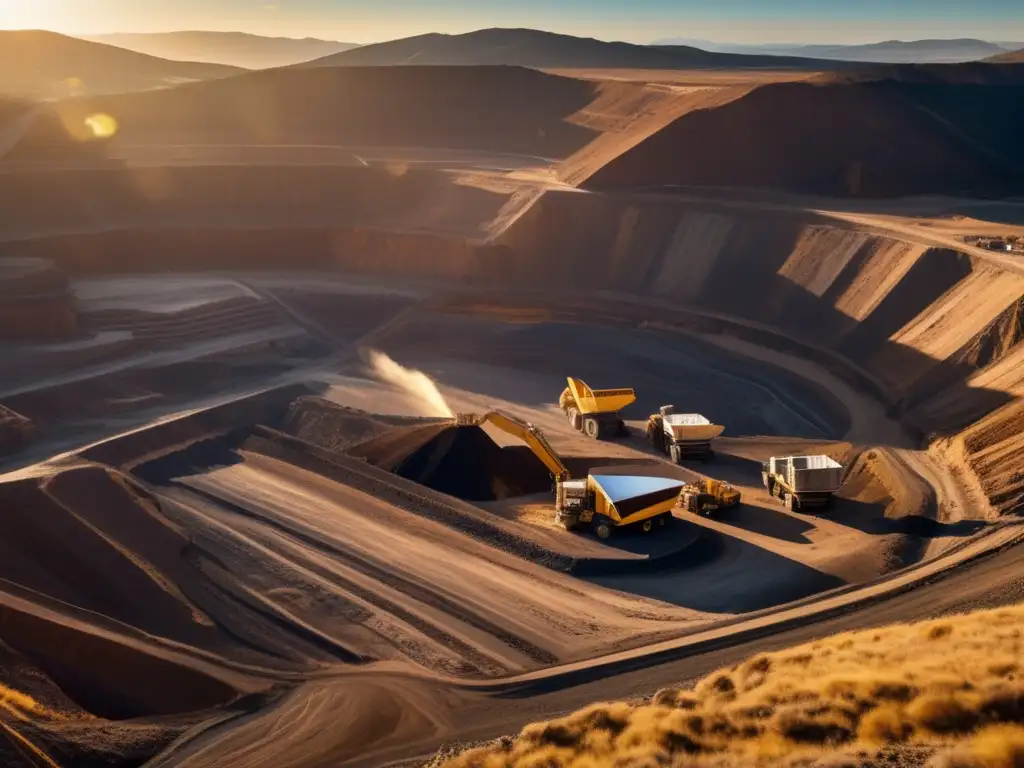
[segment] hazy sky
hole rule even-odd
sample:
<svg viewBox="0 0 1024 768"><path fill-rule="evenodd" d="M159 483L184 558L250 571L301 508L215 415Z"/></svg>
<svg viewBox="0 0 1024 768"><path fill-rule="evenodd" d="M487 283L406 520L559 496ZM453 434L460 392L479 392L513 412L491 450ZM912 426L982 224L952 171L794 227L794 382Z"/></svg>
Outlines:
<svg viewBox="0 0 1024 768"><path fill-rule="evenodd" d="M1024 40L1024 0L139 0L0 0L0 28L44 28L72 34L117 31L165 31L181 29L239 30L281 36L312 36L356 42L371 42L427 32L463 32L484 27L532 27L573 34L641 42L672 35L729 42L868 42L894 38L975 37L999 40Z"/></svg>

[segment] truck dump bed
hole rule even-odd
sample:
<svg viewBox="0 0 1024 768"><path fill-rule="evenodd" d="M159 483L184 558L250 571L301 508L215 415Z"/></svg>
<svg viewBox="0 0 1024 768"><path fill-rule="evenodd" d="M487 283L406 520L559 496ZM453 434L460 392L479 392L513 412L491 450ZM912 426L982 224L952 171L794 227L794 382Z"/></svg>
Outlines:
<svg viewBox="0 0 1024 768"><path fill-rule="evenodd" d="M791 490L796 493L827 493L837 491L843 483L844 467L827 455L810 456L772 457L770 461L772 473L782 476Z"/></svg>
<svg viewBox="0 0 1024 768"><path fill-rule="evenodd" d="M568 377L568 390L575 402L576 406L581 413L585 415L604 413L615 413L629 405L637 399L633 388L595 390L591 388L580 379Z"/></svg>
<svg viewBox="0 0 1024 768"><path fill-rule="evenodd" d="M675 440L680 441L706 442L720 435L724 430L724 426L713 424L705 416L698 414L671 414L663 417L665 427L669 430Z"/></svg>

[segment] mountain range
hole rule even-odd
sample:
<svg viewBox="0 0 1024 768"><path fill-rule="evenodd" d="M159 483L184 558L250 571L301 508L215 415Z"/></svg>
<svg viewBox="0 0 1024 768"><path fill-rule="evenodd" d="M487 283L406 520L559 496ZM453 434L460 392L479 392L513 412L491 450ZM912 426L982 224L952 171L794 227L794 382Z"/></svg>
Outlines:
<svg viewBox="0 0 1024 768"><path fill-rule="evenodd" d="M959 63L982 60L1024 48L1024 42L994 42L971 38L953 39L930 39L910 41L893 40L875 43L854 45L760 44L753 45L722 43L697 39L676 37L658 40L651 44L657 46L674 45L691 46L714 52L753 55L791 56L873 63Z"/></svg>
<svg viewBox="0 0 1024 768"><path fill-rule="evenodd" d="M359 47L309 62L301 66L488 65L506 65L548 69L584 69L613 68L677 70L682 69L746 68L819 70L844 67L845 63L816 60L805 57L753 55L710 52L688 46L650 46L621 42L609 42L529 29L492 28L456 35L433 33Z"/></svg>
<svg viewBox="0 0 1024 768"><path fill-rule="evenodd" d="M195 31L181 31L164 33L120 33L89 36L83 39L115 46L154 56L182 61L214 63L250 69L261 69L291 65L319 58L354 48L357 44L311 38L296 39L284 37L269 37L237 32Z"/></svg>

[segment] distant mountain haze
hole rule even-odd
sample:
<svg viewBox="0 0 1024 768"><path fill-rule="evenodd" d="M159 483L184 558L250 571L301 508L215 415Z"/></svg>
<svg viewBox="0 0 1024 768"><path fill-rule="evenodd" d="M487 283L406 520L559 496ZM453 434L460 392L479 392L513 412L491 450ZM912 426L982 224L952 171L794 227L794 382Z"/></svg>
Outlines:
<svg viewBox="0 0 1024 768"><path fill-rule="evenodd" d="M1015 51L1008 51L990 58L986 61L1000 63L1024 63L1024 50L1017 50Z"/></svg>
<svg viewBox="0 0 1024 768"><path fill-rule="evenodd" d="M778 55L873 63L961 63L983 60L1022 46L1012 43L999 43L975 39L944 39L905 41L892 40L869 44L851 45L764 44L751 45L694 41L688 38L668 38L656 41L651 45L694 45L710 51L736 53L752 55Z"/></svg>
<svg viewBox="0 0 1024 768"><path fill-rule="evenodd" d="M840 67L841 63L832 63L800 57L766 56L713 53L693 47L677 46L649 46L576 37L529 29L494 28L456 35L434 33L364 46L316 60L300 66L319 67L342 66L450 65L509 65L543 69L602 68L651 69L732 68L797 69L811 70Z"/></svg>
<svg viewBox="0 0 1024 768"><path fill-rule="evenodd" d="M121 33L86 36L82 38L95 42L113 45L154 56L182 61L212 63L252 69L263 69L297 64L355 48L357 44L311 38L298 39L283 37L267 37L238 32L194 31L180 31L164 33Z"/></svg>
<svg viewBox="0 0 1024 768"><path fill-rule="evenodd" d="M0 31L0 95L45 100L57 99L71 96L138 91L167 87L183 83L229 76L243 70L215 64L173 61L45 31Z"/></svg>

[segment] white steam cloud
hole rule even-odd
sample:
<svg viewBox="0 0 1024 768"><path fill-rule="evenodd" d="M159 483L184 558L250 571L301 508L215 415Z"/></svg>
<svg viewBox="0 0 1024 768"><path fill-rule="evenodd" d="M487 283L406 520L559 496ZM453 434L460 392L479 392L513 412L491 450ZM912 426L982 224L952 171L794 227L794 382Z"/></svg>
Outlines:
<svg viewBox="0 0 1024 768"><path fill-rule="evenodd" d="M454 417L453 413L433 380L422 371L406 368L396 362L387 355L377 350L366 350L364 356L371 371L377 378L402 390L422 404L427 411L425 415L443 417Z"/></svg>

